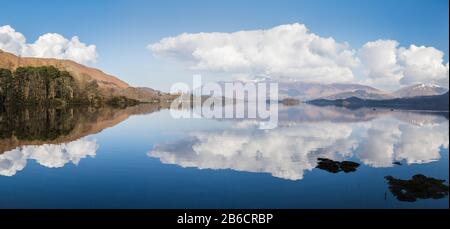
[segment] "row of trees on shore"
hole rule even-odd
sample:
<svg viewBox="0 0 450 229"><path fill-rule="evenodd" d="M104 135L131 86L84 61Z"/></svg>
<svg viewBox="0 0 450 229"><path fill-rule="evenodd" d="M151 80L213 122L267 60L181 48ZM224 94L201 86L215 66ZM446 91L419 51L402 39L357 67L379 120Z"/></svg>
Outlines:
<svg viewBox="0 0 450 229"><path fill-rule="evenodd" d="M105 98L100 91L96 81L87 82L82 84L78 82L66 71L61 71L55 67L51 66L43 66L39 67L23 67L17 68L14 72L7 69L0 69L0 106L35 105L55 105L78 104L85 104L97 106L107 104L116 106L137 104L136 101L122 97L117 97Z"/></svg>

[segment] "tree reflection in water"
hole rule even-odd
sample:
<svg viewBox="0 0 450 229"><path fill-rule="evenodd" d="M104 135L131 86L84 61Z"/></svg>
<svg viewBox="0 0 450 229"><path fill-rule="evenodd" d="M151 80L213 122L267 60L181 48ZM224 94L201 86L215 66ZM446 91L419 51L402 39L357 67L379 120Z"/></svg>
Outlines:
<svg viewBox="0 0 450 229"><path fill-rule="evenodd" d="M141 105L123 108L115 108L107 106L99 107L91 107L87 106L51 108L45 107L4 107L0 109L0 175L8 176L12 176L25 167L28 160L32 159L37 161L40 165L51 168L57 168L62 167L68 163L78 164L81 159L88 157L94 157L98 147L97 142L86 137L99 132L107 128L114 126L128 118L130 115L150 113L157 111L163 108L160 104L143 104Z"/></svg>

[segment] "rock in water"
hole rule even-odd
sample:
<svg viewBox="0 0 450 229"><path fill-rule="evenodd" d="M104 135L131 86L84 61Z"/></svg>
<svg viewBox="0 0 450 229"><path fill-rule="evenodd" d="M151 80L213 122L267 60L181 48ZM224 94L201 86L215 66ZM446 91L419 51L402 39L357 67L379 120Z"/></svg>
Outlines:
<svg viewBox="0 0 450 229"><path fill-rule="evenodd" d="M346 173L353 172L358 168L360 164L355 162L349 161L344 161L340 162L325 158L318 158L318 165L315 167L326 171L327 171L331 173L337 173L342 171Z"/></svg>
<svg viewBox="0 0 450 229"><path fill-rule="evenodd" d="M385 178L389 185L389 189L396 198L401 201L413 202L419 199L439 199L447 196L449 191L449 187L445 184L444 185L445 180L441 180L430 177L427 177L421 174L417 174L412 177L412 179L408 180L397 179L391 176L386 176Z"/></svg>
<svg viewBox="0 0 450 229"><path fill-rule="evenodd" d="M340 166L341 170L345 172L345 173L352 172L356 171L356 170L359 166L361 164L354 162L348 161L344 161L340 163Z"/></svg>

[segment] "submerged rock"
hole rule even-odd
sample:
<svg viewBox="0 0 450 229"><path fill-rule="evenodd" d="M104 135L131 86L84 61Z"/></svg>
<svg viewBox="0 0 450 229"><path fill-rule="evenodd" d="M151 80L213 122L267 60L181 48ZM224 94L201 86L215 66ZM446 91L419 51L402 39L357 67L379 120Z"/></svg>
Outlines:
<svg viewBox="0 0 450 229"><path fill-rule="evenodd" d="M444 197L448 195L449 188L445 183L444 185L445 180L441 180L430 177L427 177L421 174L417 174L412 177L412 179L408 180L397 179L391 176L386 176L385 178L389 185L389 189L396 198L401 201L413 202L419 199L439 199Z"/></svg>
<svg viewBox="0 0 450 229"><path fill-rule="evenodd" d="M341 170L345 172L345 173L352 172L356 171L356 170L359 166L360 164L355 162L349 161L342 161L340 164L340 166Z"/></svg>
<svg viewBox="0 0 450 229"><path fill-rule="evenodd" d="M318 165L315 167L333 173L337 173L341 171L339 166L339 162L324 158L318 158Z"/></svg>
<svg viewBox="0 0 450 229"><path fill-rule="evenodd" d="M360 164L355 162L349 161L344 161L340 162L325 158L318 158L318 165L315 167L326 171L327 171L331 173L337 173L342 171L346 173L356 171Z"/></svg>

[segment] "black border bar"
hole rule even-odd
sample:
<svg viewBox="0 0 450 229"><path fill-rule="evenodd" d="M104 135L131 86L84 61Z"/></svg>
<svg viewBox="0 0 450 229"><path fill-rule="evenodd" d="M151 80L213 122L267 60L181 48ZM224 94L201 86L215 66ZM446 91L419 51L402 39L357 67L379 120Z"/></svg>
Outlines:
<svg viewBox="0 0 450 229"><path fill-rule="evenodd" d="M435 225L447 225L449 209L437 210L365 210L361 209L343 210L289 210L285 209L273 210L249 209L242 210L232 209L200 209L194 210L190 209L184 210L180 209L166 210L161 209L145 210L68 210L64 209L40 210L1 209L0 212L0 221L2 225L13 224L11 225L29 224L35 226L80 226L84 225L89 226L103 226L107 225L116 226L149 226L156 225L179 226L191 226L206 227L200 223L194 224L178 223L179 216L211 216L212 219L208 227L217 227L254 226L259 227L287 225L310 226L349 227L384 226L417 226L421 225L429 227ZM259 223L254 222L250 223L240 222L242 223L223 223L224 218L224 214L232 214L235 218L239 213L241 217L250 214L261 214L262 219L269 214L273 216L268 223L263 220ZM249 215L247 219L252 218Z"/></svg>

